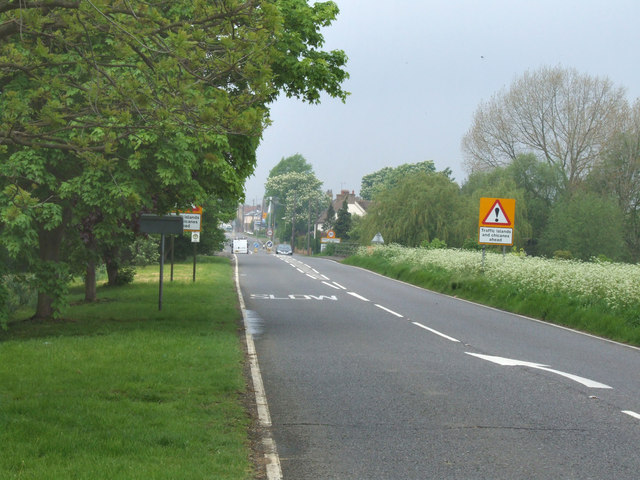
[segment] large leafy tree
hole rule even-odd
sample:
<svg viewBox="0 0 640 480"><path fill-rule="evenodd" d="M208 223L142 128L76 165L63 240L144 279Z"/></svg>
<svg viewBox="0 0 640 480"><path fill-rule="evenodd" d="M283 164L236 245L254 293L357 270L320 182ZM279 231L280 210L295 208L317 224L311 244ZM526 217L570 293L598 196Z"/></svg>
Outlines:
<svg viewBox="0 0 640 480"><path fill-rule="evenodd" d="M62 296L70 265L63 245L85 246L94 260L99 244L106 246L135 223L134 213L141 211L165 212L213 197L241 199L244 179L254 171L256 146L268 119L268 104L281 91L315 103L323 90L345 99L340 83L347 76L342 67L347 59L342 52L323 52L319 29L333 20L338 11L332 1L310 7L304 1L227 1L179 0L151 4L102 0L98 1L0 2L0 215L2 240L11 256L20 257L38 276L39 298L36 316L44 318L54 314ZM302 16L310 8L314 15L309 19Z"/></svg>

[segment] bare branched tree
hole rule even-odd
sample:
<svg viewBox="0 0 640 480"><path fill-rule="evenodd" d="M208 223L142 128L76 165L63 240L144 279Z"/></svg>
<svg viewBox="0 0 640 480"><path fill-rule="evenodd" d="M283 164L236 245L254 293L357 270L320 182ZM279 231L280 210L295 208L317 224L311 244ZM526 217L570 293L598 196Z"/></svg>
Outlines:
<svg viewBox="0 0 640 480"><path fill-rule="evenodd" d="M462 140L462 147L466 157L466 166L470 172L510 164L519 154L533 153L540 159L558 167L564 172L566 186L570 187L582 180L594 165L601 151L620 129L624 111L628 106L623 88L615 87L610 80L578 73L575 69L545 67L535 71L529 71L515 81L509 89L501 91L479 107L474 115L472 126Z"/></svg>

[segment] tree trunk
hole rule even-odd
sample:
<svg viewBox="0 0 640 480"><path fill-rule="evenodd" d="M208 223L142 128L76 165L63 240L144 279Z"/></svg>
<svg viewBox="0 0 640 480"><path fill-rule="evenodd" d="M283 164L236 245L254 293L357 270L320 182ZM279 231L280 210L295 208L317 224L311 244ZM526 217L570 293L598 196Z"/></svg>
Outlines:
<svg viewBox="0 0 640 480"><path fill-rule="evenodd" d="M86 267L85 288L85 302L95 302L97 298L96 277L96 264L95 260L89 260Z"/></svg>
<svg viewBox="0 0 640 480"><path fill-rule="evenodd" d="M60 258L60 252L64 233L64 229L70 216L70 210L68 216L66 210L63 214L63 219L61 225L56 228L49 230L40 227L38 236L39 242L39 252L40 260L43 264L46 262L58 262ZM54 313L53 303L55 299L40 287L38 290L38 296L36 310L34 319L45 320L51 319ZM58 281L64 281L62 278Z"/></svg>

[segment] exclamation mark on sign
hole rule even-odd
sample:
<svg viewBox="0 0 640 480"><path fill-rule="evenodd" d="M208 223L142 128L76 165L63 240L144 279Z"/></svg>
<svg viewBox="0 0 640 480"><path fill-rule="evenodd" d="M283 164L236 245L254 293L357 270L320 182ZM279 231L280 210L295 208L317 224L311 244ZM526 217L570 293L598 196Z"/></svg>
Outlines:
<svg viewBox="0 0 640 480"><path fill-rule="evenodd" d="M496 217L495 222L498 223L499 221L499 214L500 210L497 206L495 209L495 213Z"/></svg>

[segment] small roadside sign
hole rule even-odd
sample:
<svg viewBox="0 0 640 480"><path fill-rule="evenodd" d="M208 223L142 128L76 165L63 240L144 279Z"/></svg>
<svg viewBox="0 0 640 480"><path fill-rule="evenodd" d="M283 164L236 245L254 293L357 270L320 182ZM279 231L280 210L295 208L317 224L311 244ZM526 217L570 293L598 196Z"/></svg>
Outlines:
<svg viewBox="0 0 640 480"><path fill-rule="evenodd" d="M479 232L478 243L482 245L513 245L513 234L515 210L515 199L493 198L486 198L484 197L480 199L479 218Z"/></svg>
<svg viewBox="0 0 640 480"><path fill-rule="evenodd" d="M192 232L191 235L191 242L194 243L199 243L200 241L200 232Z"/></svg>
<svg viewBox="0 0 640 480"><path fill-rule="evenodd" d="M195 206L189 210L179 210L172 213L180 215L183 219L183 232L201 232L201 220L203 212L203 208L200 206Z"/></svg>

